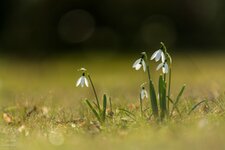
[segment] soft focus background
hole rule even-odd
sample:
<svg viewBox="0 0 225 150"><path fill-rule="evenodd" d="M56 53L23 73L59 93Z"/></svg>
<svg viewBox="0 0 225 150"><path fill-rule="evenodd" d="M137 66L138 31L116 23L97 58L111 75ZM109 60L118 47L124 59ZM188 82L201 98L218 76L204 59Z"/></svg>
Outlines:
<svg viewBox="0 0 225 150"><path fill-rule="evenodd" d="M191 52L222 51L225 46L225 1L221 0L199 0L195 1L185 0L171 0L173 1L163 0L152 1L146 0L125 0L121 1L109 0L102 1L94 0L15 0L0 0L0 54L6 54L10 56L19 56L25 58L43 58L71 53L78 54L85 52L94 52L98 51L108 53L109 51L117 54L123 52L136 52L137 50L158 49L160 41L164 41L166 45L176 52L184 52L189 53Z"/></svg>
<svg viewBox="0 0 225 150"><path fill-rule="evenodd" d="M219 0L119 0L0 0L0 149L29 149L33 150L48 149L111 150L117 149L122 150L127 149L131 150L144 149L169 149L174 150L178 149L197 150L225 149L225 86L225 56L225 0ZM175 112L169 122L156 125L149 117L143 118L139 117L139 99L140 85L148 79L143 70L135 71L132 67L133 62L140 57L140 52L145 51L150 55L159 48L161 40L165 43L173 58L171 98L175 99L182 85L186 83L186 88L180 100L179 107L183 117L179 118ZM92 77L99 97L105 92L112 100L115 117L107 117L107 123L100 128L84 102L85 99L93 100L94 96L90 88L76 88L75 84L81 73L76 70L82 67L87 68ZM150 68L155 85L157 86L158 76L162 71L154 71L158 63L151 61ZM121 113L117 108L125 108L135 113L138 120L134 121L126 115ZM208 100L195 109L192 114L188 115L193 106L203 100ZM149 101L143 101L147 109Z"/></svg>

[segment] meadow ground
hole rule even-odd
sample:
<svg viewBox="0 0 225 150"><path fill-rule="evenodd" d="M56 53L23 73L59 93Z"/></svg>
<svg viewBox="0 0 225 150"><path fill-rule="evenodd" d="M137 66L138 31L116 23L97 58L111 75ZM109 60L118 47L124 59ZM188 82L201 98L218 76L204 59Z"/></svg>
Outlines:
<svg viewBox="0 0 225 150"><path fill-rule="evenodd" d="M129 149L133 150L144 149L190 149L194 150L201 149L207 150L216 149L225 149L225 86L225 72L224 68L225 62L224 55L207 54L203 55L193 53L188 55L179 54L179 56L173 55L172 98L176 96L184 82L187 86L184 93L180 101L179 106L182 116L180 116L175 112L170 120L160 124L154 123L149 116L150 109L145 112L146 117L140 117L139 99L140 85L147 80L147 76L141 71L136 71L132 69L132 64L140 55L120 56L111 54L103 55L91 54L79 56L71 56L36 62L25 61L11 58L0 58L0 106L1 110L0 129L0 149L80 149L91 149L95 150L102 149L108 150L113 149ZM112 99L114 116L107 116L106 124L101 127L84 102L86 98L92 100L94 96L90 88L75 88L76 80L80 77L80 73L76 70L82 67L86 67L91 75L100 98L105 93ZM156 62L151 62L151 69L153 78L156 84L159 72L155 72ZM128 110L135 114L134 118L118 110L118 108L123 108ZM198 106L191 114L188 114L195 104L206 99L206 101ZM145 108L149 107L149 102L147 99L144 103Z"/></svg>

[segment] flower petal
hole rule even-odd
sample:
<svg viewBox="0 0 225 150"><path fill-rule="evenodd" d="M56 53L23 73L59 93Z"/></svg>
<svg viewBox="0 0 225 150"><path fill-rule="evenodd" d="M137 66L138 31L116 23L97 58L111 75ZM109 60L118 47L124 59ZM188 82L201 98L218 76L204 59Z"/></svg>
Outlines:
<svg viewBox="0 0 225 150"><path fill-rule="evenodd" d="M82 76L81 83L81 87L84 87L85 83L85 78L86 77Z"/></svg>
<svg viewBox="0 0 225 150"><path fill-rule="evenodd" d="M162 63L163 62L165 62L165 55L162 51L161 56Z"/></svg>
<svg viewBox="0 0 225 150"><path fill-rule="evenodd" d="M168 73L168 69L169 71L168 66L168 65L169 64L165 63L162 69L164 74L167 73Z"/></svg>
<svg viewBox="0 0 225 150"><path fill-rule="evenodd" d="M141 92L141 97L142 101L144 98L148 98L148 95L146 90L144 89L142 89Z"/></svg>
<svg viewBox="0 0 225 150"><path fill-rule="evenodd" d="M76 84L76 88L77 87L80 85L82 77L81 77L77 80Z"/></svg>
<svg viewBox="0 0 225 150"><path fill-rule="evenodd" d="M145 97L148 98L148 94L146 90L145 91Z"/></svg>
<svg viewBox="0 0 225 150"><path fill-rule="evenodd" d="M160 60L162 52L161 50L158 50L158 52L155 58L155 60L156 62Z"/></svg>
<svg viewBox="0 0 225 150"><path fill-rule="evenodd" d="M146 64L143 58L142 60L142 64L144 72L146 71Z"/></svg>
<svg viewBox="0 0 225 150"><path fill-rule="evenodd" d="M134 63L132 67L135 68L136 68L137 65L140 64L142 58L138 58L140 59L137 59Z"/></svg>
<svg viewBox="0 0 225 150"><path fill-rule="evenodd" d="M141 93L140 97L141 95L141 100L145 99L144 98L144 93L142 89Z"/></svg>
<svg viewBox="0 0 225 150"><path fill-rule="evenodd" d="M88 88L88 81L84 76L85 84Z"/></svg>
<svg viewBox="0 0 225 150"><path fill-rule="evenodd" d="M139 70L140 69L142 65L140 63L136 65L135 68L137 70Z"/></svg>
<svg viewBox="0 0 225 150"><path fill-rule="evenodd" d="M151 57L151 60L153 60L156 56L160 50L158 50L154 52Z"/></svg>
<svg viewBox="0 0 225 150"><path fill-rule="evenodd" d="M163 63L161 63L157 66L156 70L159 70L162 66L163 68Z"/></svg>

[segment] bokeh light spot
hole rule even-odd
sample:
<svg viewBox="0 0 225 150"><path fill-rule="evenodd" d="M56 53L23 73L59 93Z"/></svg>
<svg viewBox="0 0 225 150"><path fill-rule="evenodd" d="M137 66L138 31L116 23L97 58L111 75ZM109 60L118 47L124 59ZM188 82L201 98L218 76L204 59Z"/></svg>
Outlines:
<svg viewBox="0 0 225 150"><path fill-rule="evenodd" d="M53 145L58 146L63 144L64 142L64 137L62 133L56 131L52 131L49 133L49 137L47 138L49 138L49 142Z"/></svg>
<svg viewBox="0 0 225 150"><path fill-rule="evenodd" d="M169 46L174 44L175 43L177 34L173 23L172 20L165 16L156 15L149 18L144 21L143 24L140 29L140 37L142 41L143 44L149 47L153 47L157 45L158 45L159 42L163 41Z"/></svg>
<svg viewBox="0 0 225 150"><path fill-rule="evenodd" d="M94 19L90 13L84 10L79 9L77 10L73 10L66 13L62 16L59 22L58 27L58 32L61 40L62 39L64 42L69 43L79 43L84 41L91 37L92 33L93 34L95 27L95 23Z"/></svg>

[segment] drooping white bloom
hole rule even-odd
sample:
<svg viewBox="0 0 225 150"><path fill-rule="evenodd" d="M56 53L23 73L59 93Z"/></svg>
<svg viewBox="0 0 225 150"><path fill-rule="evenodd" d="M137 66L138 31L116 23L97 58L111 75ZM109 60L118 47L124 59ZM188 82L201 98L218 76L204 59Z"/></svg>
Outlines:
<svg viewBox="0 0 225 150"><path fill-rule="evenodd" d="M156 70L160 70L158 69L162 68L162 72L165 74L168 73L169 69L167 62L163 62L158 65Z"/></svg>
<svg viewBox="0 0 225 150"><path fill-rule="evenodd" d="M151 59L151 60L155 59L156 62L160 60L161 57L162 62L165 62L165 56L164 52L160 49L156 51L152 54Z"/></svg>
<svg viewBox="0 0 225 150"><path fill-rule="evenodd" d="M141 100L145 99L143 98L148 98L148 96L147 92L144 87L142 87L140 95Z"/></svg>
<svg viewBox="0 0 225 150"><path fill-rule="evenodd" d="M87 77L86 79L84 72L81 77L77 80L76 86L77 88L80 84L82 88L83 87L84 87L85 84L88 88L88 82Z"/></svg>
<svg viewBox="0 0 225 150"><path fill-rule="evenodd" d="M134 63L132 67L136 69L137 70L139 70L142 66L143 68L144 73L146 70L146 64L143 58L138 58L140 59L137 59Z"/></svg>

